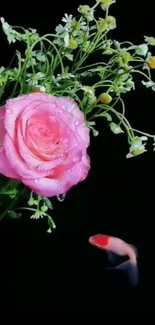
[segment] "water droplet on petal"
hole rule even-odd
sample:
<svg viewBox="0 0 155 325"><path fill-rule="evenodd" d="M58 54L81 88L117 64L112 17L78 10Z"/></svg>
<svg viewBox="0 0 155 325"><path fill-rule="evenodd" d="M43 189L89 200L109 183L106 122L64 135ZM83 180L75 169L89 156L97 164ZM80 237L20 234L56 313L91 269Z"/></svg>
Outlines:
<svg viewBox="0 0 155 325"><path fill-rule="evenodd" d="M12 111L11 109L6 109L6 113L10 114Z"/></svg>
<svg viewBox="0 0 155 325"><path fill-rule="evenodd" d="M39 183L39 180L37 179L35 179L35 183Z"/></svg>
<svg viewBox="0 0 155 325"><path fill-rule="evenodd" d="M63 202L66 196L66 193L62 194L61 194L57 196L57 198L59 202Z"/></svg>
<svg viewBox="0 0 155 325"><path fill-rule="evenodd" d="M75 122L76 127L77 126L81 123L77 120L76 122Z"/></svg>
<svg viewBox="0 0 155 325"><path fill-rule="evenodd" d="M75 163L79 161L80 161L80 157L79 156L75 156L75 158L74 156L72 161Z"/></svg>

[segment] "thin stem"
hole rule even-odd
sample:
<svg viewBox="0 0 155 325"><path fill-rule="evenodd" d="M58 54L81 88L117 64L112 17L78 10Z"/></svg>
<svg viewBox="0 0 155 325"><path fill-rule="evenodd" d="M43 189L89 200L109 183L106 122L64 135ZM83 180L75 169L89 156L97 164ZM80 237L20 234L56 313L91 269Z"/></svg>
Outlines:
<svg viewBox="0 0 155 325"><path fill-rule="evenodd" d="M142 131L140 131L136 129L132 128L133 131L148 137L155 139L155 135L153 135L146 133Z"/></svg>

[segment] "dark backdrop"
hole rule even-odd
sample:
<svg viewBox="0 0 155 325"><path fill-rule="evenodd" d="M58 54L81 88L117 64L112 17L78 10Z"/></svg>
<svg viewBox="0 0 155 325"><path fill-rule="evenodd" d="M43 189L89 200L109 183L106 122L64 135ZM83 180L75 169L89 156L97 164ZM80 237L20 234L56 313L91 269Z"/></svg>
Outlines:
<svg viewBox="0 0 155 325"><path fill-rule="evenodd" d="M102 121L97 124L100 132L99 137L91 139L91 147L89 151L91 157L92 167L87 180L71 190L62 204L55 201L54 219L57 225L56 230L50 235L46 233L46 227L39 222L30 220L26 213L20 221L4 220L0 225L0 270L1 274L0 283L1 307L2 313L11 316L13 312L22 317L22 324L31 324L29 314L37 316L45 318L51 317L51 323L54 323L54 316L58 320L72 312L72 324L77 322L75 315L81 313L81 324L85 323L84 315L94 314L94 324L98 323L96 316L104 323L116 315L119 323L127 324L130 314L130 323L136 323L134 315L138 314L139 321L145 315L153 317L154 307L155 278L154 273L154 254L155 244L154 227L155 217L154 208L155 156L150 144L147 153L134 159L125 159L128 149L125 135L114 136ZM104 261L102 252L94 249L88 244L88 237L97 232L109 234L120 237L136 246L139 253L140 282L138 288L131 288L125 279L117 274L109 275L104 270ZM71 2L67 0L63 2L55 1L51 3L43 2L33 2L34 8L30 2L4 4L4 9L0 8L0 13L10 24L36 28L42 33L51 31L58 23L65 12L74 14L79 4L85 4L84 0ZM127 2L118 0L111 12L117 19L118 28L112 36L120 41L127 40L137 43L143 42L143 35L155 36L155 28L153 2L149 1L143 5L139 2L133 1ZM138 84L137 91L126 95L127 115L135 128L140 128L151 133L155 133L155 118L154 111L155 93L146 90ZM1 65L8 64L12 54L5 38L1 32L1 40L0 61ZM29 316L24 323L25 315Z"/></svg>

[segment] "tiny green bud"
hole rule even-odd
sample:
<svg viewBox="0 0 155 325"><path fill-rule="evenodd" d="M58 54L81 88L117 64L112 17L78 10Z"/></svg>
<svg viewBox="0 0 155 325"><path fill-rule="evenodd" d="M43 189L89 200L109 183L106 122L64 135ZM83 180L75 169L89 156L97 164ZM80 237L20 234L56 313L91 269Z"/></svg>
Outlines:
<svg viewBox="0 0 155 325"><path fill-rule="evenodd" d="M136 150L132 151L132 154L135 156L142 154L146 151L145 147L142 146L142 147Z"/></svg>
<svg viewBox="0 0 155 325"><path fill-rule="evenodd" d="M112 97L107 93L103 93L99 95L98 99L101 103L108 104L112 101Z"/></svg>
<svg viewBox="0 0 155 325"><path fill-rule="evenodd" d="M142 44L138 46L136 50L136 54L143 56L147 56L146 55L148 51L148 47L147 44Z"/></svg>
<svg viewBox="0 0 155 325"><path fill-rule="evenodd" d="M131 54L129 52L125 52L123 55L123 59L124 63L128 63L132 58Z"/></svg>
<svg viewBox="0 0 155 325"><path fill-rule="evenodd" d="M78 9L79 12L83 14L89 13L88 12L90 9L91 8L87 5L80 5Z"/></svg>
<svg viewBox="0 0 155 325"><path fill-rule="evenodd" d="M100 31L104 32L107 28L108 26L106 19L99 19L98 22L98 24Z"/></svg>
<svg viewBox="0 0 155 325"><path fill-rule="evenodd" d="M34 204L34 199L32 197L28 202L29 207L30 206L33 206Z"/></svg>
<svg viewBox="0 0 155 325"><path fill-rule="evenodd" d="M100 3L103 10L104 10L108 9L111 4L114 3L115 3L116 0L100 0Z"/></svg>
<svg viewBox="0 0 155 325"><path fill-rule="evenodd" d="M115 134L119 134L124 132L123 131L120 126L112 122L111 124L110 122L110 127L111 131Z"/></svg>
<svg viewBox="0 0 155 325"><path fill-rule="evenodd" d="M115 17L111 16L107 16L106 21L108 25L109 28L112 29L116 28L116 21Z"/></svg>
<svg viewBox="0 0 155 325"><path fill-rule="evenodd" d="M46 205L43 205L41 208L41 209L43 212L47 212L48 208Z"/></svg>

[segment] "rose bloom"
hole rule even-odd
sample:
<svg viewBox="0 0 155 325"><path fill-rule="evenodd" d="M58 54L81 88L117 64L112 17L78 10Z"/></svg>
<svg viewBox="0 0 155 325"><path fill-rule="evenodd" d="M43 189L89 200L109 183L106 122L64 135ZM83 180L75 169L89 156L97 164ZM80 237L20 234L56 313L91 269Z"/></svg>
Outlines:
<svg viewBox="0 0 155 325"><path fill-rule="evenodd" d="M90 168L90 160L87 154L87 150L90 141L89 130L85 124L84 115L80 110L74 100L68 97L57 97L40 92L23 95L12 99L7 100L5 105L0 108L0 173L10 178L19 180L38 194L42 196L51 197L57 195L66 193L70 188L86 178Z"/></svg>

